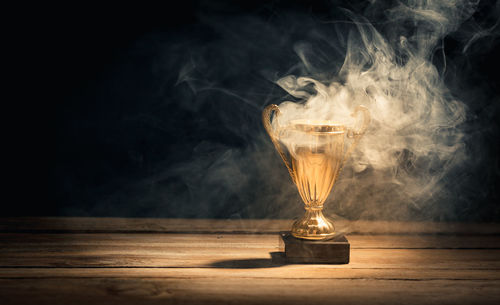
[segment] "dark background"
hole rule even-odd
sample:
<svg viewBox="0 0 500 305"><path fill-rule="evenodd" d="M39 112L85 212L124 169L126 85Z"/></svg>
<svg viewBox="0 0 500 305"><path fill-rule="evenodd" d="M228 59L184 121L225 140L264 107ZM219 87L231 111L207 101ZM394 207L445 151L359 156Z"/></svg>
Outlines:
<svg viewBox="0 0 500 305"><path fill-rule="evenodd" d="M287 217L297 215L302 208L297 204L288 212L278 211L285 206L269 207L256 193L277 192L281 184L264 185L266 176L253 167L249 159L238 155L239 148L262 147L261 156L276 167L277 177L286 176L286 172L263 133L259 113L266 104L280 102L286 94L268 79L285 75L297 60L293 50L293 42L307 38L309 26L327 27L322 20L346 20L339 7L361 13L369 3L364 1L313 2L307 1L181 1L169 6L75 4L18 8L19 19L11 22L8 30L9 46L13 53L8 58L15 93L5 113L9 157L5 159L9 181L3 215L125 216L130 217L212 217L216 218ZM464 190L468 202L474 206L474 212L457 213L453 220L500 221L499 196L499 84L498 67L499 43L498 30L474 43L467 54L460 52L471 29L463 28L460 35L451 35L443 41L448 62L445 80L453 93L467 104L470 112L466 128L475 139L468 144L481 153L477 166L464 178L475 182L473 190ZM496 4L485 1L474 16L487 27L495 23L490 14ZM237 164L218 173L221 152ZM238 185L238 180L247 182L229 191L218 186L222 184ZM358 214L347 211L343 217L356 218ZM296 196L282 199L286 201L301 200ZM229 177L219 181L218 174Z"/></svg>

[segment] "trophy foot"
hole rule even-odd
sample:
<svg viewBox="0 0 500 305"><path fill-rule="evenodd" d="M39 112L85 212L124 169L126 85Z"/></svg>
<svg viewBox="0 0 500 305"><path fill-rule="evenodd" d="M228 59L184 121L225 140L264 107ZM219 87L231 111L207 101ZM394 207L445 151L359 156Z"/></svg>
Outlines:
<svg viewBox="0 0 500 305"><path fill-rule="evenodd" d="M302 239L311 240L323 240L331 238L335 236L335 229L333 223L329 219L324 216L322 212L322 208L316 208L306 207L306 212L302 218L294 222L292 226L291 233L294 237Z"/></svg>

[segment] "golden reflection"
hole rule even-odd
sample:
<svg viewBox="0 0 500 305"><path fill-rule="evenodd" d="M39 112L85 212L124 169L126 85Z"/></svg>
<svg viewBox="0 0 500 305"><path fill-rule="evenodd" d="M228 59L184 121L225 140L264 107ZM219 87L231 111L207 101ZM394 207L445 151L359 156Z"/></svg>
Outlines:
<svg viewBox="0 0 500 305"><path fill-rule="evenodd" d="M279 106L273 104L265 108L263 112L263 119L264 125L274 145L284 162L305 204L305 213L303 217L293 223L291 232L293 236L304 239L317 240L332 238L335 234L334 224L322 214L323 206L343 166L351 152L369 124L370 118L367 108L359 105L354 111L353 116L361 111L364 116L363 125L359 131L348 129L343 125L329 121L303 120L294 120L282 127L278 125L275 131L272 126L271 119L273 113L280 114ZM346 151L344 140L346 136L355 140ZM282 148L280 142L287 147L289 158Z"/></svg>

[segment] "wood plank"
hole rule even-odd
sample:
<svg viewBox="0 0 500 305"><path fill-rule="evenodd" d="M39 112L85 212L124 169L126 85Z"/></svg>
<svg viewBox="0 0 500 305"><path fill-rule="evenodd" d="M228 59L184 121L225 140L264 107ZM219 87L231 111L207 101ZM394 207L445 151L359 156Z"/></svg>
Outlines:
<svg viewBox="0 0 500 305"><path fill-rule="evenodd" d="M237 249L227 248L165 248L159 251L154 249L115 249L89 249L59 252L49 252L44 249L27 253L1 253L0 258L0 267L157 267L234 267L239 268L243 266L258 267L272 264L270 257L270 252L274 252L278 249L260 248L241 248ZM454 250L432 249L351 249L351 263L344 268L432 268L455 269L500 269L500 250Z"/></svg>
<svg viewBox="0 0 500 305"><path fill-rule="evenodd" d="M79 217L12 217L10 218L0 218L0 232L8 233L14 232L87 233L119 232L126 233L163 233L167 232L202 233L250 233L273 234L290 228L292 220L276 219L249 219L227 220L205 219L171 219L149 218L101 218ZM447 234L476 235L500 235L500 223L454 223L432 222L402 222L380 221L349 221L340 219L335 221L337 231L351 234Z"/></svg>
<svg viewBox="0 0 500 305"><path fill-rule="evenodd" d="M48 278L167 278L180 278L184 279L197 278L215 278L219 279L246 278L296 279L351 279L420 280L500 280L500 270L448 269L412 268L340 268L336 265L324 265L298 264L279 266L266 266L262 263L262 268L217 268L213 267L203 268L0 268L0 279L37 279L42 280Z"/></svg>
<svg viewBox="0 0 500 305"><path fill-rule="evenodd" d="M229 220L207 219L167 219L145 218L110 218L78 217L18 217L16 218L0 218L0 232L39 232L72 233L101 233L106 232L113 233L124 232L128 233L135 232L150 233L183 232L190 233L194 232L203 233L233 232L246 233L258 232L256 233L278 232L284 228L290 227L290 220Z"/></svg>
<svg viewBox="0 0 500 305"><path fill-rule="evenodd" d="M28 234L0 234L0 266L5 267L164 267L207 267L214 266L239 267L243 264L270 265L270 253L278 251L278 237L269 235L203 234ZM411 264L417 264L418 268L500 268L500 252L499 248L473 250L459 247L468 245L466 240L472 236L429 236L353 235L351 239L352 245L350 268L411 268ZM481 236L476 238L477 247L484 243L490 243L494 246L499 244L498 237L492 236Z"/></svg>
<svg viewBox="0 0 500 305"><path fill-rule="evenodd" d="M0 233L0 251L20 251L34 249L38 247L47 248L54 251L58 248L71 247L128 247L172 247L181 248L204 247L239 248L273 248L278 245L278 235L246 234L162 234L137 233L91 234L44 234L22 233ZM352 248L357 249L480 249L500 249L500 235L482 235L476 236L460 235L350 235L348 237Z"/></svg>
<svg viewBox="0 0 500 305"><path fill-rule="evenodd" d="M313 281L305 278L299 279L239 278L225 279L209 278L179 278L173 279L151 278L68 278L36 280L32 279L0 280L0 293L2 304L25 304L27 300L36 301L37 304L108 304L112 303L129 304L197 304L203 303L216 304L319 304L331 303L368 304L497 304L500 300L500 285L499 281L469 280L420 280L416 281L400 280L331 279L317 279Z"/></svg>

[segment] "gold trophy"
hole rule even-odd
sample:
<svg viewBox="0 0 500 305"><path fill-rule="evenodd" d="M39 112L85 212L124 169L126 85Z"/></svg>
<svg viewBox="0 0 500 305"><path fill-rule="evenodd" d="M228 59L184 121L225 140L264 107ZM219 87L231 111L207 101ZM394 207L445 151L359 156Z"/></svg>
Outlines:
<svg viewBox="0 0 500 305"><path fill-rule="evenodd" d="M264 125L274 145L285 164L305 204L305 215L293 223L291 233L294 237L309 240L323 240L332 238L336 235L333 223L322 214L323 205L350 154L365 131L370 121L369 110L363 106L357 106L351 116L355 116L358 112L363 112L363 121L360 130L354 130L343 125L331 121L299 120L292 120L284 126L280 126L278 120L281 111L277 105L272 104L265 108L262 115ZM354 140L346 150L344 147L345 137ZM289 161L286 154L282 148L282 144L286 147L291 160ZM275 129L271 123L274 112L275 125Z"/></svg>

